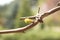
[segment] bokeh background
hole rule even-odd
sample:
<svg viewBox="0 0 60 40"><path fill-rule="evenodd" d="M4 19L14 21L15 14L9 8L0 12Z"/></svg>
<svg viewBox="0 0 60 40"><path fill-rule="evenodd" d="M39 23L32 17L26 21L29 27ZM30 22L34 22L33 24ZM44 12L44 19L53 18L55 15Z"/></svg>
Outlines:
<svg viewBox="0 0 60 40"><path fill-rule="evenodd" d="M23 27L29 24L26 23L22 20L20 20L20 17L24 17L33 16L37 14L39 6L40 8L40 14L42 14L47 11L51 9L52 9L52 8L57 6L57 4L60 0L9 0L9 3L8 0L4 0L0 1L0 30L2 30L9 29L7 30L11 29ZM49 16L48 16L42 20L45 22L42 24L40 23L38 24L34 27L33 28L26 31L24 32L26 33L20 33L22 32L18 33L14 33L4 34L0 34L0 40L60 40L60 11L58 11L53 14ZM5 3L5 1L6 1L6 2Z"/></svg>

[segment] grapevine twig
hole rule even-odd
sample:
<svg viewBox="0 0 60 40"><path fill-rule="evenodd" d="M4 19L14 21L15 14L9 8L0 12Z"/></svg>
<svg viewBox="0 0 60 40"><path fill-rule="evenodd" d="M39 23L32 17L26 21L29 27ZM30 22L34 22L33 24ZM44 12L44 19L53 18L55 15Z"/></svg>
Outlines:
<svg viewBox="0 0 60 40"><path fill-rule="evenodd" d="M17 28L17 29L10 29L10 30L0 30L0 34L5 34L5 33L15 33L15 32L22 32L25 31L35 26L35 25L42 21L42 19L48 16L51 14L55 13L55 12L60 10L60 6L57 6L57 7L53 8L40 16L40 17L38 15L41 15L39 14L37 15L37 16L31 16L31 17L28 17L28 18L35 19L35 21L32 23L26 26L21 28ZM25 18L27 18L27 17L22 17L21 20L24 20ZM39 13L39 12L38 12ZM39 19L40 18L40 19Z"/></svg>

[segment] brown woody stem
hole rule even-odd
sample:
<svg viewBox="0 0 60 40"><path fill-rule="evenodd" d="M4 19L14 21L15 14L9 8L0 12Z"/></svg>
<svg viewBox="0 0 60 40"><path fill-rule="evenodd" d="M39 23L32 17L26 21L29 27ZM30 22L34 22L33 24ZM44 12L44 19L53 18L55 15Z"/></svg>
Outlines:
<svg viewBox="0 0 60 40"><path fill-rule="evenodd" d="M33 27L37 24L39 23L39 21L43 19L45 17L49 16L49 15L54 13L55 12L60 10L60 6L56 6L58 7L53 8L40 16L40 19L38 17L37 20L36 18L38 15L37 16L27 17L30 18L36 19L33 23L30 24L24 27L15 29L5 30L0 30L0 34L10 33L21 32L25 31ZM23 19L27 18L25 16L25 18L21 18ZM39 20L38 21L38 19L39 19Z"/></svg>

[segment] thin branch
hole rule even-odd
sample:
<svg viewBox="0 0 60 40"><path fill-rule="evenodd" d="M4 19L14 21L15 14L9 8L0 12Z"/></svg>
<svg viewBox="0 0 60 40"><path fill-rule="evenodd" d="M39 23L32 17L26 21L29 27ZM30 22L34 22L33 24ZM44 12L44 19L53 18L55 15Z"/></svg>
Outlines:
<svg viewBox="0 0 60 40"><path fill-rule="evenodd" d="M0 34L11 33L19 32L23 32L33 27L37 24L38 24L38 20L37 20L32 23L24 27L15 29L5 30L0 30Z"/></svg>
<svg viewBox="0 0 60 40"><path fill-rule="evenodd" d="M56 6L58 7L53 8L42 15L41 15L40 19L43 19L45 17L49 16L49 15L54 13L55 12L60 10L60 6Z"/></svg>
<svg viewBox="0 0 60 40"><path fill-rule="evenodd" d="M30 17L21 17L20 20L23 20L27 18L31 19L35 19L37 17L33 16L28 16Z"/></svg>
<svg viewBox="0 0 60 40"><path fill-rule="evenodd" d="M39 6L38 13L39 15L40 9L40 8Z"/></svg>
<svg viewBox="0 0 60 40"><path fill-rule="evenodd" d="M30 16L28 17L20 17L20 20L23 20L27 18L31 19L35 19L37 17L35 16ZM40 9L40 8L39 6L38 13L39 15Z"/></svg>
<svg viewBox="0 0 60 40"><path fill-rule="evenodd" d="M41 15L40 19L37 18L38 15L35 18L36 20L32 23L26 26L21 28L17 28L17 29L10 29L10 30L0 30L0 34L5 34L5 33L15 33L15 32L22 32L25 31L33 27L37 24L39 23L39 20L41 20L42 21L43 18L49 16L50 14L53 14L55 12L60 10L60 6L56 7L46 12L46 13L44 13L43 15ZM36 18L37 18L37 19Z"/></svg>

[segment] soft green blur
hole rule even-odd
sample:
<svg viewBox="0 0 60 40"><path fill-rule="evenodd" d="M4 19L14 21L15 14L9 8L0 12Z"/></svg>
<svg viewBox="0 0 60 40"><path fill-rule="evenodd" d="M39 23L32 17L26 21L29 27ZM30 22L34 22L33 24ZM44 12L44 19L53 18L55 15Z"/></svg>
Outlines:
<svg viewBox="0 0 60 40"><path fill-rule="evenodd" d="M27 25L29 25L25 23L24 20L20 20L20 17L25 17L32 16L36 15L38 11L38 8L41 4L42 6L42 3L46 1L43 0L14 0L16 1L9 3L11 4L7 4L3 6L0 5L0 30L9 29L11 29L23 27ZM60 12L59 11L57 12L56 13L49 16L45 18L44 19L43 21L45 22L42 24L40 23L38 24L33 28L26 31L24 32L26 33L19 33L21 32L17 33L13 33L5 34L0 34L0 40L60 40Z"/></svg>

